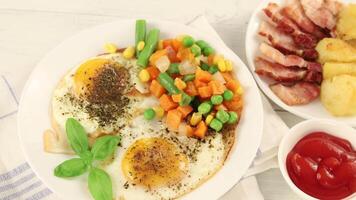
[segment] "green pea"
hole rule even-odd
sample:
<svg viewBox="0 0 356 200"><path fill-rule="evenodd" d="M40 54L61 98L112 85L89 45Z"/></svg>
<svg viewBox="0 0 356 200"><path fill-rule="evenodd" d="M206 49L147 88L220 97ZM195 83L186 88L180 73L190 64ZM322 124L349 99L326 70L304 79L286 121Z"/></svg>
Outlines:
<svg viewBox="0 0 356 200"><path fill-rule="evenodd" d="M179 74L180 70L179 72L179 63L171 63L168 69L167 68L167 73L171 75L174 74Z"/></svg>
<svg viewBox="0 0 356 200"><path fill-rule="evenodd" d="M191 47L194 43L194 39L190 36L185 36L182 41L183 42L183 46L186 47Z"/></svg>
<svg viewBox="0 0 356 200"><path fill-rule="evenodd" d="M206 46L203 50L203 54L206 56L208 56L214 53L215 52L213 48L209 46L207 48Z"/></svg>
<svg viewBox="0 0 356 200"><path fill-rule="evenodd" d="M208 64L204 63L201 64L201 69L207 71L209 70L210 66Z"/></svg>
<svg viewBox="0 0 356 200"><path fill-rule="evenodd" d="M155 112L152 108L149 108L145 110L144 113L144 118L147 120L152 120L155 116L156 113Z"/></svg>
<svg viewBox="0 0 356 200"><path fill-rule="evenodd" d="M193 81L195 78L195 74L186 74L188 75L184 75L182 80L185 82Z"/></svg>
<svg viewBox="0 0 356 200"><path fill-rule="evenodd" d="M203 40L199 40L194 43L196 44L202 49L206 49L204 48L209 47L209 44Z"/></svg>
<svg viewBox="0 0 356 200"><path fill-rule="evenodd" d="M238 114L236 112L230 111L229 114L229 119L227 123L230 124L236 123L238 119Z"/></svg>
<svg viewBox="0 0 356 200"><path fill-rule="evenodd" d="M193 53L195 57L196 57L201 55L201 49L198 45L194 44L190 47L192 53Z"/></svg>
<svg viewBox="0 0 356 200"><path fill-rule="evenodd" d="M219 119L222 123L226 123L229 119L230 115L229 117L229 113L227 113L227 112L223 110L219 110L216 114L216 118Z"/></svg>
<svg viewBox="0 0 356 200"><path fill-rule="evenodd" d="M224 100L229 101L233 99L233 92L230 90L225 90L223 94Z"/></svg>
<svg viewBox="0 0 356 200"><path fill-rule="evenodd" d="M218 105L222 103L223 101L223 97L220 95L214 95L211 97L211 101L213 105Z"/></svg>
<svg viewBox="0 0 356 200"><path fill-rule="evenodd" d="M198 108L198 112L202 114L205 114L209 113L212 107L209 103L205 102L201 104L200 104Z"/></svg>
<svg viewBox="0 0 356 200"><path fill-rule="evenodd" d="M209 67L208 71L209 73L214 74L219 71L217 66L213 65Z"/></svg>
<svg viewBox="0 0 356 200"><path fill-rule="evenodd" d="M210 127L216 131L217 131L217 132L221 130L223 126L222 122L215 118L210 122L209 127Z"/></svg>

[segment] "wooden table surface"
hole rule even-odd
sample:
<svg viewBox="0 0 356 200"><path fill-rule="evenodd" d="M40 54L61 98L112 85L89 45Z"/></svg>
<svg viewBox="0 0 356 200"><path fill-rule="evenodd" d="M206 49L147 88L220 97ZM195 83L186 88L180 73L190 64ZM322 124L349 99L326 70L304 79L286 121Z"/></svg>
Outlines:
<svg viewBox="0 0 356 200"><path fill-rule="evenodd" d="M128 0L124 1L120 0L60 0L56 1L46 0L0 0L0 74L6 74L12 77L13 83L17 88L21 88L33 68L42 57L64 39L84 29L100 24L122 18L132 18L145 17L186 22L199 14L204 14L228 46L245 61L245 33L250 15L260 0L226 0L222 1L208 0L197 0L193 3L189 0ZM265 199L299 199L289 188L283 180L278 169L273 169L256 176ZM289 127L303 120L273 105L275 109ZM21 66L26 66L26 72L18 73L18 69L25 69ZM15 91L16 95L20 97L21 91Z"/></svg>

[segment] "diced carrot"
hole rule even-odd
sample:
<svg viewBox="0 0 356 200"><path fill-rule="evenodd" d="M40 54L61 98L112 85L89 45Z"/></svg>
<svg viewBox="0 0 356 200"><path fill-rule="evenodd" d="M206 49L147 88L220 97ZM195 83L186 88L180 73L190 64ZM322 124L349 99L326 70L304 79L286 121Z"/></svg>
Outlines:
<svg viewBox="0 0 356 200"><path fill-rule="evenodd" d="M177 103L179 103L182 99L182 94L173 94L172 96L172 100Z"/></svg>
<svg viewBox="0 0 356 200"><path fill-rule="evenodd" d="M171 44L173 48L177 53L182 46L181 42L179 40L175 39L174 38L171 42Z"/></svg>
<svg viewBox="0 0 356 200"><path fill-rule="evenodd" d="M207 86L203 86L203 87L198 88L198 92L200 96L200 97L205 98L210 98L212 95L212 91L211 87Z"/></svg>
<svg viewBox="0 0 356 200"><path fill-rule="evenodd" d="M211 80L213 81L210 81L208 85L212 88L213 95L216 95L223 94L225 90L225 86L219 82L215 80Z"/></svg>
<svg viewBox="0 0 356 200"><path fill-rule="evenodd" d="M172 45L172 39L167 39L163 40L162 44L163 42L163 48L165 49L167 47Z"/></svg>
<svg viewBox="0 0 356 200"><path fill-rule="evenodd" d="M163 94L159 99L160 104L162 108L166 111L168 111L173 109L179 106L178 105L178 104L172 100L172 98L166 94Z"/></svg>
<svg viewBox="0 0 356 200"><path fill-rule="evenodd" d="M150 66L151 65L155 65L156 61L161 57L167 55L167 51L164 49L160 50L158 50L151 55L149 59Z"/></svg>
<svg viewBox="0 0 356 200"><path fill-rule="evenodd" d="M234 79L231 73L229 72L220 72L223 77L225 80L225 81L229 82L227 81L233 80L234 80Z"/></svg>
<svg viewBox="0 0 356 200"><path fill-rule="evenodd" d="M196 88L198 88L203 87L208 85L208 84L204 82L197 79L194 79L194 84Z"/></svg>
<svg viewBox="0 0 356 200"><path fill-rule="evenodd" d="M159 69L153 66L150 66L145 69L149 72L150 75L150 79L153 80L157 78L160 72Z"/></svg>
<svg viewBox="0 0 356 200"><path fill-rule="evenodd" d="M184 118L190 114L193 110L194 109L190 106L180 106L176 109L182 113L182 118Z"/></svg>
<svg viewBox="0 0 356 200"><path fill-rule="evenodd" d="M214 109L218 111L219 110L226 110L224 111L229 110L222 104L218 105L216 105L215 104Z"/></svg>
<svg viewBox="0 0 356 200"><path fill-rule="evenodd" d="M158 98L159 98L164 94L166 90L160 85L158 81L154 80L153 80L150 85L150 89L149 87L151 94L152 94Z"/></svg>
<svg viewBox="0 0 356 200"><path fill-rule="evenodd" d="M238 85L240 85L238 81L236 80L231 80L226 83L226 87L230 90L235 93L237 92L239 87L241 87Z"/></svg>
<svg viewBox="0 0 356 200"><path fill-rule="evenodd" d="M173 131L178 131L179 126L182 120L182 116L181 112L180 112L176 109L174 109L169 111L168 110L166 122L169 129Z"/></svg>
<svg viewBox="0 0 356 200"><path fill-rule="evenodd" d="M198 95L198 92L196 88L194 83L191 81L190 81L186 83L187 85L187 86L184 91L190 96L194 96Z"/></svg>
<svg viewBox="0 0 356 200"><path fill-rule="evenodd" d="M213 64L213 61L215 56L216 55L212 54L208 56L208 64L211 65Z"/></svg>
<svg viewBox="0 0 356 200"><path fill-rule="evenodd" d="M194 133L194 128L189 125L186 125L186 133L187 137L192 137Z"/></svg>
<svg viewBox="0 0 356 200"><path fill-rule="evenodd" d="M181 90L185 89L185 88L187 85L183 80L179 78L175 78L174 83L177 88Z"/></svg>
<svg viewBox="0 0 356 200"><path fill-rule="evenodd" d="M180 60L177 56L177 53L172 46L168 46L166 47L165 48L165 49L167 53L167 55L171 63L180 62Z"/></svg>
<svg viewBox="0 0 356 200"><path fill-rule="evenodd" d="M194 130L194 135L199 138L202 139L204 138L207 131L207 127L205 123L202 120L198 125L195 131Z"/></svg>
<svg viewBox="0 0 356 200"><path fill-rule="evenodd" d="M188 60L193 62L194 60L195 62L195 58L194 55L189 48L180 48L177 53L177 58L181 60Z"/></svg>
<svg viewBox="0 0 356 200"><path fill-rule="evenodd" d="M228 101L224 101L223 103L226 107L228 110L235 111L239 112L241 109L243 105L243 101L241 97L238 95L234 95L232 100Z"/></svg>
<svg viewBox="0 0 356 200"><path fill-rule="evenodd" d="M197 80L208 83L209 82L210 82L212 78L212 74L211 74L207 71L202 70L198 68L196 71L195 81L196 80Z"/></svg>

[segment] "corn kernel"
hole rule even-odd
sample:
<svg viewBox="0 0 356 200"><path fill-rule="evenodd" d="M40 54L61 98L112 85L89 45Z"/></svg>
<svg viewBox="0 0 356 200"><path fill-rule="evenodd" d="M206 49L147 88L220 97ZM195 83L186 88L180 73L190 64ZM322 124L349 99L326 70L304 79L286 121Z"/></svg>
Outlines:
<svg viewBox="0 0 356 200"><path fill-rule="evenodd" d="M123 53L124 58L129 59L133 58L133 57L135 53L135 48L131 46L130 46L126 48Z"/></svg>
<svg viewBox="0 0 356 200"><path fill-rule="evenodd" d="M144 41L140 41L139 43L138 41L137 47L137 51L142 51L144 49L145 43Z"/></svg>
<svg viewBox="0 0 356 200"><path fill-rule="evenodd" d="M142 69L139 73L139 78L141 82L146 82L150 80L150 74L149 73L146 69Z"/></svg>
<svg viewBox="0 0 356 200"><path fill-rule="evenodd" d="M240 86L239 86L236 92L236 94L241 95L245 92L244 91L242 87Z"/></svg>
<svg viewBox="0 0 356 200"><path fill-rule="evenodd" d="M105 44L104 48L107 53L112 53L110 54L115 53L116 53L117 49L116 45L112 43L108 43L106 44Z"/></svg>
<svg viewBox="0 0 356 200"><path fill-rule="evenodd" d="M213 64L217 65L219 62L219 61L224 60L223 56L216 54L215 56L214 54L213 60Z"/></svg>
<svg viewBox="0 0 356 200"><path fill-rule="evenodd" d="M221 59L218 63L218 67L219 71L224 72L225 72L227 68L226 67L225 60Z"/></svg>
<svg viewBox="0 0 356 200"><path fill-rule="evenodd" d="M163 48L163 40L159 40L158 45L157 49L158 48L160 50L164 49Z"/></svg>
<svg viewBox="0 0 356 200"><path fill-rule="evenodd" d="M154 112L155 110L156 116L159 120L160 119L164 116L164 109L160 106L157 106L153 107Z"/></svg>
<svg viewBox="0 0 356 200"><path fill-rule="evenodd" d="M179 89L182 90L186 88L187 86L187 85L184 81L179 78L176 78L174 81L175 86Z"/></svg>
<svg viewBox="0 0 356 200"><path fill-rule="evenodd" d="M194 126L198 124L202 119L202 114L196 112L195 114L194 112L190 120L190 124Z"/></svg>
<svg viewBox="0 0 356 200"><path fill-rule="evenodd" d="M229 60L225 60L226 70L227 71L232 71L233 67L232 62Z"/></svg>
<svg viewBox="0 0 356 200"><path fill-rule="evenodd" d="M214 118L213 115L209 114L206 118L205 121L206 125L209 125L213 118Z"/></svg>

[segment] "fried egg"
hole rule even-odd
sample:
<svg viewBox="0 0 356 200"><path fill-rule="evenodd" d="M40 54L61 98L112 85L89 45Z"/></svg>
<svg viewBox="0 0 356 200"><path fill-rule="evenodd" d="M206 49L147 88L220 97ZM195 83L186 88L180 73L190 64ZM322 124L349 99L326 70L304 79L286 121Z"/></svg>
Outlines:
<svg viewBox="0 0 356 200"><path fill-rule="evenodd" d="M165 118L146 121L142 114L144 109L159 105L158 99L154 97L141 95L137 91L143 93L147 91L147 87L138 80L137 76L139 68L136 64L135 59L127 60L119 53L95 57L87 60L69 72L60 82L54 91L52 102L52 116L53 126L60 136L65 136L65 121L70 117L77 119L85 129L92 141L104 134L120 135L122 139L120 145L112 157L106 160L99 166L110 175L113 187L114 198L118 200L125 199L129 200L170 199L178 198L196 188L217 172L223 164L235 140L235 125L226 126L222 132L224 134L209 131L206 137L201 140L172 132L166 127Z"/></svg>

